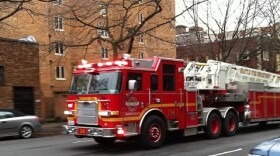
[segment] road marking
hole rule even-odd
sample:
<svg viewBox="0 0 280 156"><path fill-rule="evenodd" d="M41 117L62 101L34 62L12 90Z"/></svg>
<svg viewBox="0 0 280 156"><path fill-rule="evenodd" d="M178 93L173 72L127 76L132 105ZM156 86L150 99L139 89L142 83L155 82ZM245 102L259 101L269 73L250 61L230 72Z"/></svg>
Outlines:
<svg viewBox="0 0 280 156"><path fill-rule="evenodd" d="M238 149L230 151L222 152L224 153L219 153L211 155L208 156L217 156L226 154L235 152L240 151L243 149L241 148Z"/></svg>
<svg viewBox="0 0 280 156"><path fill-rule="evenodd" d="M78 141L72 142L75 144L76 143L80 143L94 141L92 140L86 140L82 141Z"/></svg>

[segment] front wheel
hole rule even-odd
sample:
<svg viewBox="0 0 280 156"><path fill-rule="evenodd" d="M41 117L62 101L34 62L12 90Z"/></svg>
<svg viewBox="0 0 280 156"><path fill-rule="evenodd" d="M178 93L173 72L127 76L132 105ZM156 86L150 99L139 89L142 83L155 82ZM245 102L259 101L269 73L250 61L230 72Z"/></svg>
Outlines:
<svg viewBox="0 0 280 156"><path fill-rule="evenodd" d="M223 127L222 125L224 135L228 136L232 136L235 135L236 132L238 128L238 121L237 116L232 112L228 112L226 116L224 120L223 118Z"/></svg>
<svg viewBox="0 0 280 156"><path fill-rule="evenodd" d="M33 133L33 131L31 127L32 126L27 125L23 125L20 129L19 134L21 138L26 139L27 139L31 137Z"/></svg>
<svg viewBox="0 0 280 156"><path fill-rule="evenodd" d="M210 114L207 121L207 125L204 129L204 131L207 137L211 139L214 139L219 137L221 133L221 119L219 115L219 114L214 112Z"/></svg>
<svg viewBox="0 0 280 156"><path fill-rule="evenodd" d="M102 145L109 145L114 143L115 142L115 138L108 138L98 137L94 137L94 140L98 143Z"/></svg>
<svg viewBox="0 0 280 156"><path fill-rule="evenodd" d="M166 130L165 125L163 121L160 117L152 115L153 116L149 116L144 122L141 128L141 132L140 139L141 144L144 148L151 149L159 148L163 143L165 139L166 134Z"/></svg>

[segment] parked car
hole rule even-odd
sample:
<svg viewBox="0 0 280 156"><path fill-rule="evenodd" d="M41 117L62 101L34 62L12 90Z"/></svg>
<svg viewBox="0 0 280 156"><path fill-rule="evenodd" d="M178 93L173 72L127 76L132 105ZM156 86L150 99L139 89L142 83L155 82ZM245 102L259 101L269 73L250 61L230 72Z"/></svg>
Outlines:
<svg viewBox="0 0 280 156"><path fill-rule="evenodd" d="M252 149L250 151L248 156L280 156L280 135L279 137L266 141L263 142L258 145Z"/></svg>
<svg viewBox="0 0 280 156"><path fill-rule="evenodd" d="M19 111L12 109L0 109L0 137L15 136L19 136L22 138L26 139L32 137L33 133L41 130L41 124L39 118L39 117L32 115L27 115Z"/></svg>

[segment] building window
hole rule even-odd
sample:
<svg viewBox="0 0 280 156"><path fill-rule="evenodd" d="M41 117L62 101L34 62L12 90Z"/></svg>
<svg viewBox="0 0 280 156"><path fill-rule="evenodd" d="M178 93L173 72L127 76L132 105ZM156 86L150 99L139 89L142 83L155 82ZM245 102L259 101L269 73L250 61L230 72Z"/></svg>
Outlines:
<svg viewBox="0 0 280 156"><path fill-rule="evenodd" d="M108 49L103 47L101 49L101 55L102 59L108 59Z"/></svg>
<svg viewBox="0 0 280 156"><path fill-rule="evenodd" d="M63 47L63 42L56 42L55 45L56 46L56 50L55 55L63 55L64 54Z"/></svg>
<svg viewBox="0 0 280 156"><path fill-rule="evenodd" d="M143 52L139 52L139 59L143 59L144 57L144 53Z"/></svg>
<svg viewBox="0 0 280 156"><path fill-rule="evenodd" d="M62 66L57 66L56 69L56 79L59 80L65 80L65 68Z"/></svg>
<svg viewBox="0 0 280 156"><path fill-rule="evenodd" d="M105 16L107 15L107 9L105 5L100 5L100 15Z"/></svg>
<svg viewBox="0 0 280 156"><path fill-rule="evenodd" d="M267 51L263 51L263 60L265 61L269 61L269 52Z"/></svg>
<svg viewBox="0 0 280 156"><path fill-rule="evenodd" d="M0 83L4 83L4 66L0 66Z"/></svg>
<svg viewBox="0 0 280 156"><path fill-rule="evenodd" d="M139 43L144 44L144 36L145 35L141 34L139 36Z"/></svg>
<svg viewBox="0 0 280 156"><path fill-rule="evenodd" d="M280 70L280 54L276 54L276 71L279 72Z"/></svg>
<svg viewBox="0 0 280 156"><path fill-rule="evenodd" d="M103 38L108 38L109 36L107 31L105 30L100 30L100 37Z"/></svg>
<svg viewBox="0 0 280 156"><path fill-rule="evenodd" d="M63 2L63 0L54 0L53 3L55 5L62 6Z"/></svg>
<svg viewBox="0 0 280 156"><path fill-rule="evenodd" d="M248 56L250 55L249 51L244 51L246 52L240 53L238 55L238 60L249 60L250 57Z"/></svg>
<svg viewBox="0 0 280 156"><path fill-rule="evenodd" d="M60 16L56 16L55 19L55 30L58 31L63 31L63 18Z"/></svg>
<svg viewBox="0 0 280 156"><path fill-rule="evenodd" d="M138 13L138 24L142 24L143 20L143 14L142 13Z"/></svg>

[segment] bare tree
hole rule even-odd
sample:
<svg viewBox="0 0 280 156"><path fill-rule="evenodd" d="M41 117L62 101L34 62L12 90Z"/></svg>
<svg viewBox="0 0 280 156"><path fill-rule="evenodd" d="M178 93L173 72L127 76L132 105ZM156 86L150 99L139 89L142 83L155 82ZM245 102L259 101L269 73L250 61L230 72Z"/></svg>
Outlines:
<svg viewBox="0 0 280 156"><path fill-rule="evenodd" d="M11 17L20 11L24 11L30 10L24 6L27 4L29 4L35 1L36 0L1 0L0 3L0 22L1 22ZM45 2L51 2L56 0L38 0L36 1Z"/></svg>
<svg viewBox="0 0 280 156"><path fill-rule="evenodd" d="M174 37L165 35L164 33L160 34L156 33L158 29L165 29L169 27L173 28L175 25L175 18L181 15L195 5L195 4L189 6L177 15L175 15L174 8L175 2L172 0L134 0L130 1L120 0L85 0L81 1L77 0L65 0L63 3L63 7L57 7L54 5L48 5L49 11L47 12L41 12L25 6L26 3L31 5L35 0L20 0L18 1L5 1L5 15L0 16L6 19L19 11L24 11L29 12L31 19L33 15L40 15L48 18L49 25L52 29L55 22L54 16L60 15L59 16L63 17L63 24L67 25L67 34L64 34L63 43L64 48L73 47L81 47L87 49L98 43L101 48L109 47L113 54L113 58L117 58L120 52L125 53L130 53L136 48L135 41L141 40L144 35L156 41L161 41L161 44L175 45L175 32ZM60 33L50 31L50 34L54 34L59 38L53 37L49 43L50 47L44 56L46 56L55 46L55 42L62 36L56 35ZM44 2L55 1L53 0L38 0L36 1Z"/></svg>
<svg viewBox="0 0 280 156"><path fill-rule="evenodd" d="M198 44L210 43L214 44L206 44L211 47L209 47L207 53L211 55L211 59L212 58L223 61L231 61L233 58L239 65L249 60L243 59L241 58L252 56L257 56L260 52L260 50L253 50L249 48L252 44L256 44L256 40L257 40L260 34L260 30L255 28L260 26L263 22L264 19L259 18L261 12L259 6L265 2L251 0L247 1L239 0L241 1L232 0L220 1L216 0L214 1L208 1L206 5L199 7L195 7L196 9L189 12L189 14L196 26L200 25L205 28L208 35L208 37L201 40L201 32L196 32L197 38L199 40ZM235 56L237 51L239 56ZM248 50L251 52L248 55ZM198 2L196 0L192 3ZM257 47L261 49L261 46ZM242 59L236 59L237 57ZM237 46L239 47L237 50Z"/></svg>
<svg viewBox="0 0 280 156"><path fill-rule="evenodd" d="M264 28L263 33L261 37L261 41L264 46L263 47L263 51L267 53L268 53L269 60L262 65L269 67L270 70L278 72L280 71L280 22L280 9L279 2L271 0L263 1L262 5L259 5L258 8L260 10L261 14L261 18L265 20L266 25L268 26Z"/></svg>
<svg viewBox="0 0 280 156"><path fill-rule="evenodd" d="M59 14L63 16L68 25L77 34L74 41L68 43L67 47L78 47L76 46L87 47L92 46L93 43L98 43L102 48L108 45L113 53L113 58L117 58L120 51L124 53L131 53L135 47L135 40L140 40L145 35L155 39L163 41L163 42L175 45L175 34L172 41L171 36L164 37L164 33L159 36L155 34L156 30L164 26L170 25L170 27L174 27L175 23L175 19L177 17L171 8L175 6L174 1L164 0L134 0L130 1L120 0L117 1L113 0L102 1L98 0L87 0L83 1L73 0L69 3L64 3L65 9L62 9L57 12L53 11L53 14ZM191 6L181 12L186 12Z"/></svg>

